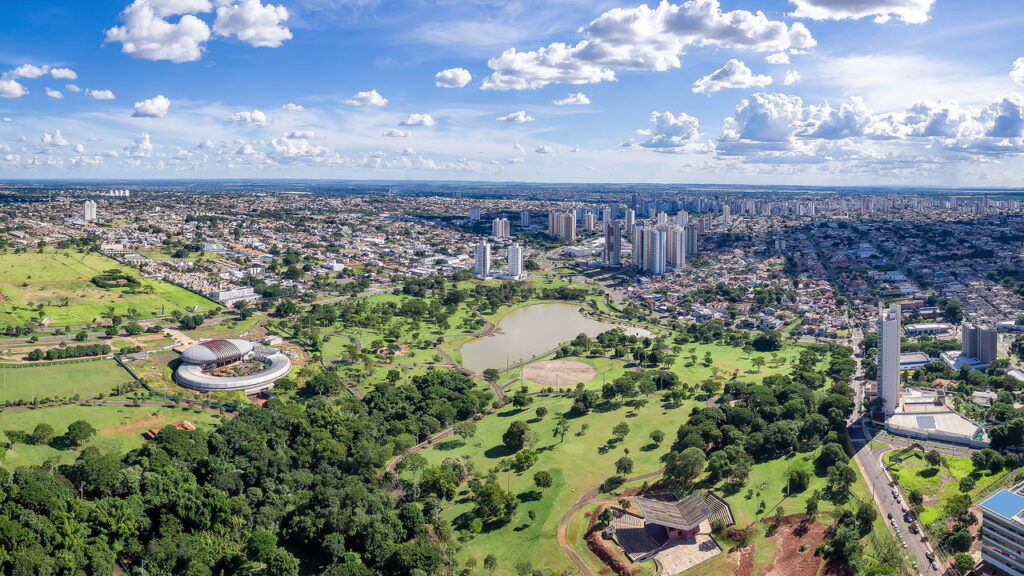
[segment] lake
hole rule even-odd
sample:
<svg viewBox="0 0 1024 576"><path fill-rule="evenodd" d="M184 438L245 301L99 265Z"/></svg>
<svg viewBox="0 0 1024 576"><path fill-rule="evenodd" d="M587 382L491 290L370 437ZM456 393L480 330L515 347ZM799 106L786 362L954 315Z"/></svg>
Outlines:
<svg viewBox="0 0 1024 576"><path fill-rule="evenodd" d="M505 366L551 350L583 333L592 337L617 327L622 327L627 333L643 336L652 335L649 331L594 319L579 313L579 304L559 303L546 303L527 306L510 312L500 321L494 334L468 342L461 347L462 366L479 374L487 368L504 369Z"/></svg>

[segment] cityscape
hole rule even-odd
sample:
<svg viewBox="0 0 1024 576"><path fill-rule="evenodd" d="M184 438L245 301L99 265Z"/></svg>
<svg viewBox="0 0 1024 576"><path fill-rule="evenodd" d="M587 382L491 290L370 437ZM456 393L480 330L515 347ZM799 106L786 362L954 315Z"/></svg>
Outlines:
<svg viewBox="0 0 1024 576"><path fill-rule="evenodd" d="M493 1L455 3L226 0L112 0L89 5L59 0L50 5L11 5L0 36L0 302L0 575L205 576L706 576L1024 576L1024 95L1016 4L929 0L664 0L658 3Z"/></svg>

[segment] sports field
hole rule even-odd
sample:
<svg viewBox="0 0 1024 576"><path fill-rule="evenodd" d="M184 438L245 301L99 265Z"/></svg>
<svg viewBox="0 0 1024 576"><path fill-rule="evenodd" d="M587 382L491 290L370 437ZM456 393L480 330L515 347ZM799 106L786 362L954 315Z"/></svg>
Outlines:
<svg viewBox="0 0 1024 576"><path fill-rule="evenodd" d="M69 398L77 394L82 398L90 398L102 393L109 393L119 385L131 382L131 376L112 359L103 359L69 363L32 365L27 367L0 367L0 404L7 402L30 402L34 399L44 402L49 399Z"/></svg>
<svg viewBox="0 0 1024 576"><path fill-rule="evenodd" d="M139 319L170 314L173 309L184 309L198 306L198 311L202 312L218 307L215 303L171 284L157 280L141 278L136 270L96 253L80 253L68 250L54 250L48 248L44 252L0 253L0 325L20 324L40 318L39 308L41 304L43 317L49 317L53 326L83 325L92 323L113 307L115 314L130 317L129 309L137 310ZM91 278L115 267L141 281L141 290L130 293L127 288L103 289L92 284Z"/></svg>
<svg viewBox="0 0 1024 576"><path fill-rule="evenodd" d="M145 406L138 407L105 405L88 406L71 405L44 409L7 410L0 412L1 430L19 430L31 432L38 423L49 423L58 435L65 433L68 424L77 420L87 420L97 431L97 435L85 446L94 446L105 452L112 451L121 454L138 447L145 441L142 435L147 429L186 420L201 428L212 429L217 422L218 415L179 407ZM47 445L40 446L17 443L12 445L0 459L0 464L11 471L18 466L39 465L50 460L60 463L71 463L77 456L80 450L59 450Z"/></svg>

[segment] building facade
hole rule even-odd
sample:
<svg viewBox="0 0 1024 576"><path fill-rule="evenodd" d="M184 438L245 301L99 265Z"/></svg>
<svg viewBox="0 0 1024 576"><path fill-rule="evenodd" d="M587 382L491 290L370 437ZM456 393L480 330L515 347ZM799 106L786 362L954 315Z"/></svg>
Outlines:
<svg viewBox="0 0 1024 576"><path fill-rule="evenodd" d="M900 393L900 367L901 309L898 304L893 304L887 309L880 305L880 310L878 331L880 336L877 367L878 390L885 403L885 415L889 416L895 413L899 407Z"/></svg>
<svg viewBox="0 0 1024 576"><path fill-rule="evenodd" d="M994 569L999 573L1011 576L1024 576L1024 482L1008 490L1001 490L983 501L979 506L982 511L982 525L981 529L982 557L987 566Z"/></svg>
<svg viewBox="0 0 1024 576"><path fill-rule="evenodd" d="M491 246L487 241L482 241L476 245L475 252L475 256L474 275L479 279L485 279L490 275L491 265Z"/></svg>

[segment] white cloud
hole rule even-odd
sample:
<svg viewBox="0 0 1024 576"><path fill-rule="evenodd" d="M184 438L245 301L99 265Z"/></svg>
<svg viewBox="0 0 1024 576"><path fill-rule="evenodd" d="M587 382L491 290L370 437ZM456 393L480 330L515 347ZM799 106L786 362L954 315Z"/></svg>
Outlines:
<svg viewBox="0 0 1024 576"><path fill-rule="evenodd" d="M56 129L52 135L49 133L44 133L40 139L44 147L61 147L68 146L69 142L63 137L60 130Z"/></svg>
<svg viewBox="0 0 1024 576"><path fill-rule="evenodd" d="M650 121L656 126L652 129L638 130L637 135L648 137L638 145L647 148L679 152L704 152L713 149L713 145L708 142L702 142L698 119L686 113L673 114L667 111L661 112L655 111L650 114ZM629 147L636 143L631 140Z"/></svg>
<svg viewBox="0 0 1024 576"><path fill-rule="evenodd" d="M151 60L169 60L173 62L186 62L199 60L211 33L209 26L194 14L212 11L210 0L136 0L120 14L125 25L111 28L106 31L106 41L121 43L123 52L139 58ZM174 22L167 20L172 16L181 16Z"/></svg>
<svg viewBox="0 0 1024 576"><path fill-rule="evenodd" d="M282 137L271 140L272 153L275 158L279 160L289 161L298 158L320 158L328 156L331 151L326 147L314 144L311 141L314 135L310 132L291 132Z"/></svg>
<svg viewBox="0 0 1024 576"><path fill-rule="evenodd" d="M393 128L384 132L383 136L387 137L404 138L409 137L409 132L397 128Z"/></svg>
<svg viewBox="0 0 1024 576"><path fill-rule="evenodd" d="M168 98L160 94L155 96L135 103L133 117L158 118L164 117L167 113L171 103Z"/></svg>
<svg viewBox="0 0 1024 576"><path fill-rule="evenodd" d="M41 67L30 64L23 64L5 74L6 77L16 79L20 78L33 79L38 78L48 73L50 69L49 66L43 66Z"/></svg>
<svg viewBox="0 0 1024 576"><path fill-rule="evenodd" d="M97 90L87 89L85 92L86 95L94 99L99 100L111 100L115 99L114 93L110 90Z"/></svg>
<svg viewBox="0 0 1024 576"><path fill-rule="evenodd" d="M285 41L293 37L291 31L282 24L290 18L286 7L269 4L264 5L258 0L217 0L216 18L213 29L218 35L225 36L233 35L254 47L279 47Z"/></svg>
<svg viewBox="0 0 1024 576"><path fill-rule="evenodd" d="M50 70L50 74L52 78L56 79L73 80L77 79L77 75L72 69L68 68L54 68Z"/></svg>
<svg viewBox="0 0 1024 576"><path fill-rule="evenodd" d="M84 144L79 143L74 146L73 149L77 154L85 154L86 150Z"/></svg>
<svg viewBox="0 0 1024 576"><path fill-rule="evenodd" d="M816 42L803 24L769 20L764 13L741 10L723 12L717 0L694 0L678 5L664 0L655 9L643 4L633 8L615 8L604 13L580 29L584 39L575 44L557 42L535 50L521 52L512 47L487 62L494 73L483 81L483 89L508 90L536 89L552 83L582 84L616 80L616 72L622 70L663 71L680 67L682 54L688 46L701 45L775 52L792 49L808 49Z"/></svg>
<svg viewBox="0 0 1024 576"><path fill-rule="evenodd" d="M790 59L788 54L784 52L780 52L771 54L765 57L765 61L769 64L777 65L788 64L790 63Z"/></svg>
<svg viewBox="0 0 1024 576"><path fill-rule="evenodd" d="M858 19L873 16L876 23L885 23L895 18L907 23L918 24L928 21L930 12L935 0L789 0L797 8L789 15L795 18L806 18L816 20Z"/></svg>
<svg viewBox="0 0 1024 576"><path fill-rule="evenodd" d="M788 86L800 81L801 76L799 72L795 70L788 70L785 75L782 84Z"/></svg>
<svg viewBox="0 0 1024 576"><path fill-rule="evenodd" d="M64 95L58 90L51 89L47 87L45 88L45 92L47 96L53 99L63 99Z"/></svg>
<svg viewBox="0 0 1024 576"><path fill-rule="evenodd" d="M465 68L450 68L438 72L435 76L435 85L439 87L450 88L462 88L471 82L472 78L472 74Z"/></svg>
<svg viewBox="0 0 1024 576"><path fill-rule="evenodd" d="M65 89L70 92L74 93L78 93L81 92L81 88L78 86L74 84L65 84Z"/></svg>
<svg viewBox="0 0 1024 576"><path fill-rule="evenodd" d="M296 112L303 111L306 109L301 105L293 103L287 103L281 106L281 110L285 111Z"/></svg>
<svg viewBox="0 0 1024 576"><path fill-rule="evenodd" d="M401 126L423 126L427 127L436 125L435 121L430 114L412 113L405 119L398 124Z"/></svg>
<svg viewBox="0 0 1024 576"><path fill-rule="evenodd" d="M565 98L553 100L553 104L560 106L573 105L587 105L591 104L590 97L581 92L568 94Z"/></svg>
<svg viewBox="0 0 1024 576"><path fill-rule="evenodd" d="M231 121L241 125L250 126L266 126L268 123L268 119L265 113L258 109L253 109L255 110L238 112L232 116Z"/></svg>
<svg viewBox="0 0 1024 576"><path fill-rule="evenodd" d="M773 80L770 76L754 74L746 64L736 59L730 59L723 67L695 81L692 87L692 92L709 94L717 92L723 89L761 87L771 84Z"/></svg>
<svg viewBox="0 0 1024 576"><path fill-rule="evenodd" d="M124 148L124 154L126 158L149 158L152 154L154 149L149 133L141 133L136 136L134 144Z"/></svg>
<svg viewBox="0 0 1024 576"><path fill-rule="evenodd" d="M3 117L2 120L2 122L6 123L10 123L14 120L10 117Z"/></svg>
<svg viewBox="0 0 1024 576"><path fill-rule="evenodd" d="M506 115L497 117L497 121L516 123L520 123L518 124L535 121L535 119L527 114L524 110L519 110Z"/></svg>
<svg viewBox="0 0 1024 576"><path fill-rule="evenodd" d="M1010 77L1016 83L1024 86L1024 56L1014 61L1011 68Z"/></svg>
<svg viewBox="0 0 1024 576"><path fill-rule="evenodd" d="M545 144L540 144L534 151L539 154L551 154L555 153L554 148L549 145Z"/></svg>
<svg viewBox="0 0 1024 576"><path fill-rule="evenodd" d="M24 86L15 80L7 79L0 77L0 98L20 98L28 93Z"/></svg>
<svg viewBox="0 0 1024 576"><path fill-rule="evenodd" d="M377 90L373 89L373 90L358 92L345 102L348 104L354 106L364 106L381 107L386 106L388 102L387 98L383 97Z"/></svg>

